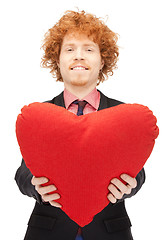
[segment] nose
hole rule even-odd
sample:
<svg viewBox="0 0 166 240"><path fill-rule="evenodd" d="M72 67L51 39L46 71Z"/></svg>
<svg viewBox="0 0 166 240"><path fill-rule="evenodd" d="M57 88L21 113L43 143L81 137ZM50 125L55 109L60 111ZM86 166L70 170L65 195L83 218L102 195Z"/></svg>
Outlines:
<svg viewBox="0 0 166 240"><path fill-rule="evenodd" d="M78 48L79 49L75 50L74 60L84 60L85 58L82 50Z"/></svg>

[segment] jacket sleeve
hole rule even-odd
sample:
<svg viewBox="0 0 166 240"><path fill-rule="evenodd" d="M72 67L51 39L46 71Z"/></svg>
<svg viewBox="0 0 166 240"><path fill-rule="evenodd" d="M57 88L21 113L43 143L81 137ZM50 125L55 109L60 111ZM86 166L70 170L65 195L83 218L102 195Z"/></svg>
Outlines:
<svg viewBox="0 0 166 240"><path fill-rule="evenodd" d="M33 184L32 186L31 180L33 176L29 169L26 166L24 159L22 159L22 161L21 165L17 170L14 178L18 186L20 191L25 195L35 198L36 200L39 204L43 204L40 194L35 190L35 186Z"/></svg>
<svg viewBox="0 0 166 240"><path fill-rule="evenodd" d="M137 184L136 188L133 188L130 194L124 194L122 198L117 200L117 202L115 204L122 201L127 198L129 198L135 195L141 188L145 181L145 179L146 177L144 168L142 168L142 170L138 173L136 177L137 183Z"/></svg>

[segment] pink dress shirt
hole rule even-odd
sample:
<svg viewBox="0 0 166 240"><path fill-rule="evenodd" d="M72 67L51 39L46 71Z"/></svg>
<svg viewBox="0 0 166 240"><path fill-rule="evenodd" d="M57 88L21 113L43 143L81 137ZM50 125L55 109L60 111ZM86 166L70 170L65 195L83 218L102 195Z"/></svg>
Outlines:
<svg viewBox="0 0 166 240"><path fill-rule="evenodd" d="M82 100L80 101L86 100L88 102L85 106L83 112L83 114L86 114L97 111L99 107L100 99L100 94L95 87L87 96L86 95L83 99L79 99L65 88L64 91L63 95L64 97L65 108L71 112L72 112L77 115L78 105L71 103L76 100Z"/></svg>

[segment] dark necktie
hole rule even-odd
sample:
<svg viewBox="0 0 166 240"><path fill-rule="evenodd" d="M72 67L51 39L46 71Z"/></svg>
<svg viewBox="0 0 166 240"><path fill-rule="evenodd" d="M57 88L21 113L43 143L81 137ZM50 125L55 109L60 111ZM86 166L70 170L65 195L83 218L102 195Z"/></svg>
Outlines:
<svg viewBox="0 0 166 240"><path fill-rule="evenodd" d="M80 101L76 100L72 103L77 104L78 104L78 109L77 114L78 116L83 115L83 110L85 106L87 103L87 101L83 100L85 101ZM77 235L75 239L76 240L83 240L83 237L82 236L80 227L79 227Z"/></svg>
<svg viewBox="0 0 166 240"><path fill-rule="evenodd" d="M83 110L85 106L87 103L87 101L83 100L85 101L80 101L76 100L72 103L77 104L78 104L78 109L77 114L78 116L83 115Z"/></svg>

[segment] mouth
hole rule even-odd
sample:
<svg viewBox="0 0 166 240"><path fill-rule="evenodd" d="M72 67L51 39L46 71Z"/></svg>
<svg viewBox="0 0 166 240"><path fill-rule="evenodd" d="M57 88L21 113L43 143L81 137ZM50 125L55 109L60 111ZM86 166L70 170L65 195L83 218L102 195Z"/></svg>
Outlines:
<svg viewBox="0 0 166 240"><path fill-rule="evenodd" d="M89 68L84 66L73 66L75 67L71 67L70 70L74 70L78 71L89 70Z"/></svg>

